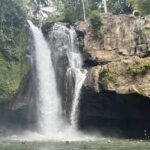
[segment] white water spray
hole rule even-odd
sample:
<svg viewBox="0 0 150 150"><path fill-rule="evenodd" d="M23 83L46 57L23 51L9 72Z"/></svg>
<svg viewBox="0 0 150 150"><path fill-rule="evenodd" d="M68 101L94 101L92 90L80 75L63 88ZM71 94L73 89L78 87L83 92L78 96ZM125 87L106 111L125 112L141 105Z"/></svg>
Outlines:
<svg viewBox="0 0 150 150"><path fill-rule="evenodd" d="M31 21L27 21L30 25L31 31L32 31L35 45L35 50L36 48L35 55L36 64L38 83L38 103L39 113L38 115L39 119L38 123L39 127L39 131L43 134L48 136L52 136L58 133L60 129L61 125L61 117L62 119L61 112L62 114L60 103L61 105L60 98L57 92L56 81L54 70L51 60L51 52L45 39L40 29L33 25Z"/></svg>
<svg viewBox="0 0 150 150"><path fill-rule="evenodd" d="M68 56L70 67L68 68L69 72L71 71L74 75L75 81L75 87L74 92L72 105L70 117L71 122L71 126L76 129L78 125L78 115L79 107L78 109L79 104L80 92L83 84L86 77L86 75L87 71L83 69L82 68L82 58L80 54L79 50L77 46L75 46L75 41L77 38L77 36L75 30L72 28L71 27L69 34L70 32L71 48L69 52L68 51ZM70 72L68 75L71 75Z"/></svg>
<svg viewBox="0 0 150 150"><path fill-rule="evenodd" d="M65 75L67 79L66 83L65 84L67 85L66 94L69 97L66 97L66 103L71 103L71 105L68 105L64 108L67 109L67 113L66 114L68 118L68 111L69 113L69 118L71 125L72 129L77 130L78 123L79 103L80 93L84 80L85 80L87 71L84 69L82 69L82 59L79 49L78 41L75 29L71 26L70 27L66 27L65 25L60 23L56 23L53 27L53 28L50 34L49 33L49 38L51 42L52 47L55 59L53 60L56 67L58 68L60 65L60 59L62 59L66 58L65 56L67 55L67 59L66 61L68 62L66 66L63 66L65 71L66 71ZM58 70L56 68L56 73L57 71L59 75L60 74ZM61 64L65 63L62 60ZM70 97L70 93L72 94ZM66 68L67 66L67 70Z"/></svg>

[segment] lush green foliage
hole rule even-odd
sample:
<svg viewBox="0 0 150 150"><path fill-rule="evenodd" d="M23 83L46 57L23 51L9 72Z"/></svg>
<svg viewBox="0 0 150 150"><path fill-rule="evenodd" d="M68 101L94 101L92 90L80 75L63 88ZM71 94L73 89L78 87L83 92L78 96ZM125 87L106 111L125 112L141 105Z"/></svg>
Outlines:
<svg viewBox="0 0 150 150"><path fill-rule="evenodd" d="M127 3L131 3L132 5L136 5L136 1L138 0L127 0Z"/></svg>
<svg viewBox="0 0 150 150"><path fill-rule="evenodd" d="M108 7L108 11L112 13L113 14L130 14L134 9L138 9L143 13L141 14L145 15L150 13L150 1L148 0L142 0L144 1L138 0L108 0L107 3ZM64 6L63 9L60 10L63 11L63 16L65 17L60 17L66 21L73 23L80 20L83 20L83 13L82 0L64 0L63 3ZM83 0L85 6L86 18L88 18L92 12L92 11L100 9L98 10L101 12L103 12L103 5L102 0ZM59 5L61 5L63 4L59 1L61 0L57 0L56 2L55 0L55 5L57 5L59 9ZM46 4L47 0L39 0L40 3Z"/></svg>
<svg viewBox="0 0 150 150"><path fill-rule="evenodd" d="M93 30L95 35L97 35L95 36L100 38L101 36L101 29L100 31L101 23L101 18L100 11L98 10L93 10L89 16L89 17L92 27Z"/></svg>
<svg viewBox="0 0 150 150"><path fill-rule="evenodd" d="M125 0L118 0L120 1L116 0L109 0L108 3L108 8L109 12L111 12L113 14L121 14L128 13L132 13L133 8L131 7L133 6L129 7L128 8L128 3L130 3Z"/></svg>
<svg viewBox="0 0 150 150"><path fill-rule="evenodd" d="M92 27L95 29L99 28L101 24L101 20L99 19L101 18L100 13L98 10L93 10L95 11L92 11L89 17L91 22Z"/></svg>
<svg viewBox="0 0 150 150"><path fill-rule="evenodd" d="M92 10L93 10L97 9L99 4L101 1L102 0L85 0L86 5Z"/></svg>
<svg viewBox="0 0 150 150"><path fill-rule="evenodd" d="M150 0L137 0L137 8L141 11L142 15L146 15L150 14Z"/></svg>
<svg viewBox="0 0 150 150"><path fill-rule="evenodd" d="M130 64L132 65L128 66L127 71L127 73L134 77L138 75L142 75L146 74L146 73L150 68L150 63L146 63L144 64Z"/></svg>
<svg viewBox="0 0 150 150"><path fill-rule="evenodd" d="M79 1L79 2L75 0L76 1L71 0L67 0L69 1L65 2L64 13L63 12L64 16L64 20L69 22L74 23L75 22L83 19L83 13L81 1Z"/></svg>
<svg viewBox="0 0 150 150"><path fill-rule="evenodd" d="M114 71L115 70L110 67L106 69L103 68L101 72L100 73L100 80L99 78L100 85L101 87L99 88L104 89L102 88L107 89L107 86L110 84L108 83L115 82L116 81L117 75L118 74Z"/></svg>
<svg viewBox="0 0 150 150"><path fill-rule="evenodd" d="M26 30L25 32L24 26L26 19L25 11L20 0L0 0L0 51L0 101L2 101L10 99L15 96L15 95L19 89L20 89L22 80L27 72L27 65L25 62L25 56L24 58L25 52L25 48L27 37Z"/></svg>
<svg viewBox="0 0 150 150"><path fill-rule="evenodd" d="M146 15L150 14L150 0L118 0L120 1L114 0L109 0L108 3L108 9L111 13L116 14L124 13L128 13L130 12L127 7L128 4L131 4L133 8L131 9L131 13L133 9L137 9L143 14L141 15Z"/></svg>
<svg viewBox="0 0 150 150"><path fill-rule="evenodd" d="M83 1L85 2L86 9L86 13L88 17L89 15L91 12L91 11L96 10L98 9L100 4L101 4L101 0L87 0Z"/></svg>
<svg viewBox="0 0 150 150"><path fill-rule="evenodd" d="M83 7L82 0L66 0L64 3L65 7L64 8L64 12L65 20L70 22L74 22L73 23L77 21L82 20L84 19L83 12ZM83 2L85 6L86 17L90 16L88 15L91 14L91 11L99 9L98 8L99 0L83 0Z"/></svg>
<svg viewBox="0 0 150 150"><path fill-rule="evenodd" d="M15 49L16 43L18 39L17 40L18 35L24 24L25 18L25 13L20 5L21 5L18 1L12 0L1 0L0 3L0 38L0 43L1 43L0 47L1 51L5 56L9 58L13 56L15 57ZM13 51L12 49L13 47Z"/></svg>

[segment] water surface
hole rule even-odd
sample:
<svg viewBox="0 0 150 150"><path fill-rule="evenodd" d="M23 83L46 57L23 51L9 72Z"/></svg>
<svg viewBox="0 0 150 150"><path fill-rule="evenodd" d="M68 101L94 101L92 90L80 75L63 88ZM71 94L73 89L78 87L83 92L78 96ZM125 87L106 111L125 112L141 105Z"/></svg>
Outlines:
<svg viewBox="0 0 150 150"><path fill-rule="evenodd" d="M129 140L111 139L101 139L103 140L80 142L41 142L35 142L17 141L0 141L0 150L150 150L150 143L149 141L137 140Z"/></svg>

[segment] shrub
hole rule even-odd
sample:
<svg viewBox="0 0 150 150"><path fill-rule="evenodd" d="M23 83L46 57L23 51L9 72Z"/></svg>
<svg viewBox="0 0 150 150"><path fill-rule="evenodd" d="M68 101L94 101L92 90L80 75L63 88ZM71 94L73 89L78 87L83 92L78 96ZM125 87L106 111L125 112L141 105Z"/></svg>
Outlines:
<svg viewBox="0 0 150 150"><path fill-rule="evenodd" d="M141 11L142 15L146 15L150 14L150 0L137 0L137 8Z"/></svg>
<svg viewBox="0 0 150 150"><path fill-rule="evenodd" d="M64 15L64 20L67 22L74 23L80 20L83 20L83 12L81 6L79 5L80 3L76 5L77 4L67 4L69 3L65 4L63 15Z"/></svg>
<svg viewBox="0 0 150 150"><path fill-rule="evenodd" d="M90 13L89 17L92 27L93 30L95 35L98 37L102 36L101 35L101 33L100 28L102 23L101 22L101 18L100 11L98 10L94 10Z"/></svg>
<svg viewBox="0 0 150 150"><path fill-rule="evenodd" d="M120 1L116 0L109 0L108 3L108 10L113 14L120 14L124 13L124 9L126 5L126 0L118 0Z"/></svg>
<svg viewBox="0 0 150 150"><path fill-rule="evenodd" d="M100 27L101 23L101 19L100 12L98 10L94 10L90 13L89 17L91 24L93 28L94 29L98 29Z"/></svg>
<svg viewBox="0 0 150 150"><path fill-rule="evenodd" d="M143 75L147 73L147 72L150 68L150 63L146 63L144 64L131 64L127 69L127 73L134 77L138 75Z"/></svg>
<svg viewBox="0 0 150 150"><path fill-rule="evenodd" d="M117 73L113 70L114 69L110 67L106 69L102 69L102 71L100 73L100 80L99 78L100 85L102 89L107 89L107 86L110 84L108 83L115 82L117 78Z"/></svg>

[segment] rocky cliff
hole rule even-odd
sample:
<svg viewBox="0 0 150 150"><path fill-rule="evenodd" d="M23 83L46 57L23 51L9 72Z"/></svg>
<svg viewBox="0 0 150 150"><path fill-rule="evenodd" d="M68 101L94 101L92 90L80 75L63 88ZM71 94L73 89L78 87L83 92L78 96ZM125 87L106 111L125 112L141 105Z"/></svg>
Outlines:
<svg viewBox="0 0 150 150"><path fill-rule="evenodd" d="M133 135L138 132L140 136L144 136L143 130L148 128L150 125L148 122L150 118L148 115L150 112L150 59L150 16L146 16L145 18L137 17L129 15L116 15L106 14L102 16L102 25L100 29L101 37L99 38L95 37L92 31L91 27L89 23L80 22L76 24L77 31L79 35L80 42L80 46L84 47L82 51L84 60L84 66L88 69L88 73L87 78L84 85L83 90L81 97L80 112L80 124L81 128L94 127L99 129L103 129L107 128L107 132L109 132L108 128L114 129L118 129L122 131L126 131L126 136Z"/></svg>
<svg viewBox="0 0 150 150"><path fill-rule="evenodd" d="M150 63L150 16L143 18L125 15L111 16L113 15L102 15L102 24L101 29L102 37L101 39L95 38L91 30L89 25L82 22L77 26L78 30L85 32L84 42L85 46L83 52L85 65L89 70L89 74L86 81L85 86L93 87L94 91L99 92L104 89L106 90L115 91L122 94L135 92L146 96L150 97L150 85L149 83L150 79L149 75Z"/></svg>

